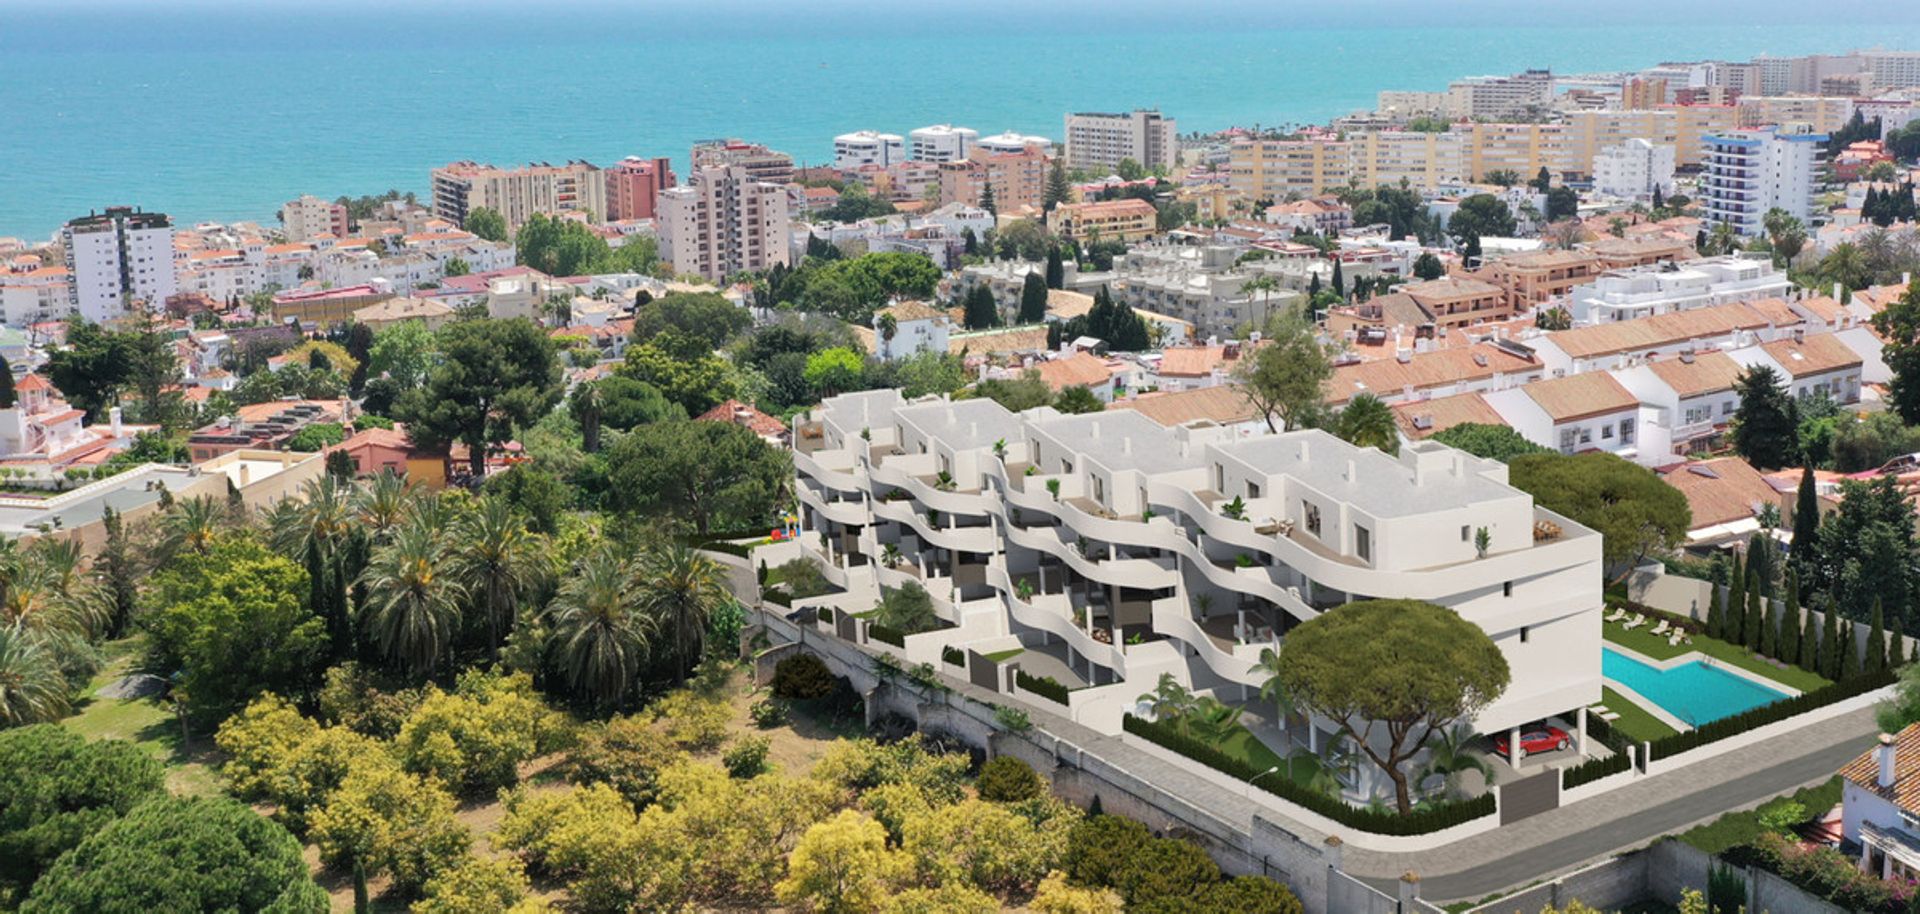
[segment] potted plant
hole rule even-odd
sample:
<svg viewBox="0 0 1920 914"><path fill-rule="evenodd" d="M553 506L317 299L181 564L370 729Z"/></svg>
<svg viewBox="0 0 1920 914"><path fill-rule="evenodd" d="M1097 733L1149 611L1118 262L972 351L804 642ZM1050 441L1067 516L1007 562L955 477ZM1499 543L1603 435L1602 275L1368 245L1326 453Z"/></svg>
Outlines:
<svg viewBox="0 0 1920 914"><path fill-rule="evenodd" d="M929 525L937 527L939 523L940 512L935 509L930 509L925 512L925 517Z"/></svg>
<svg viewBox="0 0 1920 914"><path fill-rule="evenodd" d="M860 436L863 441L871 441L871 431L870 427L863 427L860 433Z"/></svg>
<svg viewBox="0 0 1920 914"><path fill-rule="evenodd" d="M1029 477L1033 476L1037 474L1037 467L1029 464L1025 469L1023 475Z"/></svg>
<svg viewBox="0 0 1920 914"><path fill-rule="evenodd" d="M1245 520L1246 512L1246 506L1244 500L1241 496L1236 496L1220 508L1222 515L1234 520Z"/></svg>
<svg viewBox="0 0 1920 914"><path fill-rule="evenodd" d="M992 446L992 451L995 456L1002 459L1006 456L1007 448L1006 441L1003 437L995 441Z"/></svg>
<svg viewBox="0 0 1920 914"><path fill-rule="evenodd" d="M1475 533L1474 544L1478 558L1485 558L1489 550L1491 543L1490 530L1485 527L1478 527Z"/></svg>
<svg viewBox="0 0 1920 914"><path fill-rule="evenodd" d="M900 564L902 557L901 552L896 544L889 543L884 546L881 557L884 565L890 568L896 567Z"/></svg>
<svg viewBox="0 0 1920 914"><path fill-rule="evenodd" d="M1030 601L1034 593L1034 584L1029 580L1023 578L1017 582L1015 589L1018 597L1023 601Z"/></svg>
<svg viewBox="0 0 1920 914"><path fill-rule="evenodd" d="M1250 568L1255 567L1255 563L1252 557L1246 553L1239 553L1235 559L1235 564L1237 568Z"/></svg>
<svg viewBox="0 0 1920 914"><path fill-rule="evenodd" d="M1061 489L1061 483L1058 478L1046 480L1046 489L1054 500L1058 501Z"/></svg>
<svg viewBox="0 0 1920 914"><path fill-rule="evenodd" d="M955 481L948 471L942 470L937 473L935 485L936 489L942 491L953 491L956 487Z"/></svg>

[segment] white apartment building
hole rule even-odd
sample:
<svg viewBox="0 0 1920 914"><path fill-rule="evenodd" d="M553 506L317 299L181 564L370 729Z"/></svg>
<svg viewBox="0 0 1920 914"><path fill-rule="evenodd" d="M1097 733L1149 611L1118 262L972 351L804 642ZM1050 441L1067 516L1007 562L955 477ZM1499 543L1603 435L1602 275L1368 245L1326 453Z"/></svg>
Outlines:
<svg viewBox="0 0 1920 914"><path fill-rule="evenodd" d="M1066 115L1064 122L1067 166L1074 169L1112 169L1123 159L1131 159L1149 170L1159 167L1171 172L1177 165L1178 149L1176 121L1154 109L1139 109L1128 113L1083 112Z"/></svg>
<svg viewBox="0 0 1920 914"><path fill-rule="evenodd" d="M1003 133L979 138L975 147L996 154L1015 154L1020 153L1031 147L1037 147L1045 151L1051 151L1053 144L1051 140L1043 136L1021 134L1010 130Z"/></svg>
<svg viewBox="0 0 1920 914"><path fill-rule="evenodd" d="M1704 170L1699 183L1705 218L1709 223L1726 224L1741 236L1750 237L1763 233L1763 217L1770 209L1778 207L1806 223L1811 223L1813 197L1824 154L1825 134L1784 132L1776 128L1727 132L1707 137Z"/></svg>
<svg viewBox="0 0 1920 914"><path fill-rule="evenodd" d="M1872 77L1872 85L1878 89L1890 89L1920 87L1920 51L1892 51L1876 50L1858 52L1859 56Z"/></svg>
<svg viewBox="0 0 1920 914"><path fill-rule="evenodd" d="M69 276L69 308L91 321L99 322L122 316L137 302L157 312L176 291L172 224L166 214L145 212L126 207L110 207L103 213L71 220L60 230Z"/></svg>
<svg viewBox="0 0 1920 914"><path fill-rule="evenodd" d="M468 214L482 206L500 213L510 230L515 232L535 214L554 215L567 212L585 213L594 220L604 219L608 211L604 172L589 162L579 161L556 166L540 162L511 170L464 160L432 170L433 207L435 215L463 228Z"/></svg>
<svg viewBox="0 0 1920 914"><path fill-rule="evenodd" d="M744 165L696 168L685 185L667 189L661 195L657 225L661 258L671 263L676 274L695 274L717 282L740 272L765 270L776 264L791 264L788 197L784 186L754 179Z"/></svg>
<svg viewBox="0 0 1920 914"><path fill-rule="evenodd" d="M286 240L293 242L308 241L323 235L344 238L349 234L348 214L344 205L306 195L282 205L279 214Z"/></svg>
<svg viewBox="0 0 1920 914"><path fill-rule="evenodd" d="M1725 304L1786 296L1793 283L1767 259L1732 255L1617 269L1600 274L1591 282L1573 287L1568 295L1568 309L1576 324L1605 324Z"/></svg>
<svg viewBox="0 0 1920 914"><path fill-rule="evenodd" d="M871 165L885 168L906 160L905 142L902 136L866 130L837 136L834 141L836 169L849 170Z"/></svg>
<svg viewBox="0 0 1920 914"><path fill-rule="evenodd" d="M845 594L818 601L864 613L884 588L920 583L948 628L906 636L900 646L868 643L909 663L940 663L947 648L981 653L1021 648L1020 669L1053 677L1071 690L1064 714L1110 735L1161 675L1233 703L1256 700L1261 677L1253 667L1263 649L1285 649L1287 631L1329 609L1362 598L1412 598L1445 607L1482 628L1503 652L1512 675L1510 687L1471 722L1478 733L1503 733L1551 717L1584 734L1583 709L1600 695L1601 540L1597 534L1540 507L1508 483L1506 467L1428 441L1409 444L1394 458L1314 430L1251 436L1205 421L1168 428L1131 409L1065 417L1046 407L1014 415L990 400L904 402L895 389L834 397L796 422L796 484L804 532L795 542ZM1288 739L1311 751L1335 736L1329 721L1315 719L1286 727ZM1344 786L1348 798L1363 802L1384 786L1384 775L1364 769ZM1474 546L1480 530L1491 540L1484 554Z"/></svg>
<svg viewBox="0 0 1920 914"><path fill-rule="evenodd" d="M936 163L947 162L956 162L966 159L978 139L978 131L970 128L943 124L923 127L910 131L908 153L913 160Z"/></svg>
<svg viewBox="0 0 1920 914"><path fill-rule="evenodd" d="M1530 69L1511 76L1489 76L1469 77L1450 84L1447 93L1446 111L1451 117L1496 120L1524 116L1544 111L1550 107L1553 95L1553 77L1549 70Z"/></svg>
<svg viewBox="0 0 1920 914"><path fill-rule="evenodd" d="M1604 147L1592 160L1592 170L1595 193L1635 200L1650 198L1657 189L1663 195L1674 191L1675 149L1669 145L1657 145L1645 139L1635 138L1618 145Z"/></svg>

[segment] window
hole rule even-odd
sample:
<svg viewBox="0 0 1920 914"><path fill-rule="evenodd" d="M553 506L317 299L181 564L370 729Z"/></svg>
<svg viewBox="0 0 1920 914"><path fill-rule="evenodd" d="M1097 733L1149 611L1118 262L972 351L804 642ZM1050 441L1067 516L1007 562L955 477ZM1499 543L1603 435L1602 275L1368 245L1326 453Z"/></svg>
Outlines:
<svg viewBox="0 0 1920 914"><path fill-rule="evenodd" d="M1603 440L1609 440L1613 438L1614 430L1613 425L1607 425L1602 427L1601 432L1601 436Z"/></svg>
<svg viewBox="0 0 1920 914"><path fill-rule="evenodd" d="M1460 538L1461 542L1466 542L1470 541L1470 525L1462 525L1460 528Z"/></svg>
<svg viewBox="0 0 1920 914"><path fill-rule="evenodd" d="M1355 549L1357 557L1363 561L1371 562L1371 537L1370 530L1362 526L1355 525Z"/></svg>
<svg viewBox="0 0 1920 914"><path fill-rule="evenodd" d="M1522 626L1519 631L1520 639L1520 643L1528 643L1530 639L1530 628L1527 626Z"/></svg>
<svg viewBox="0 0 1920 914"><path fill-rule="evenodd" d="M1261 488L1258 484L1251 482L1247 482L1247 498L1252 499L1261 497Z"/></svg>
<svg viewBox="0 0 1920 914"><path fill-rule="evenodd" d="M1580 429L1580 444L1590 444L1592 440L1592 429L1584 427Z"/></svg>
<svg viewBox="0 0 1920 914"><path fill-rule="evenodd" d="M1321 534L1321 522L1319 509L1311 503L1303 501L1304 524L1308 532L1317 537Z"/></svg>
<svg viewBox="0 0 1920 914"><path fill-rule="evenodd" d="M1503 597L1512 597L1513 593L1513 581L1507 581L1502 583Z"/></svg>
<svg viewBox="0 0 1920 914"><path fill-rule="evenodd" d="M1093 479L1093 488L1094 500L1098 503L1105 505L1104 480L1096 475Z"/></svg>
<svg viewBox="0 0 1920 914"><path fill-rule="evenodd" d="M1579 430L1570 428L1561 430L1560 439L1560 450L1564 452L1571 452L1579 445Z"/></svg>
<svg viewBox="0 0 1920 914"><path fill-rule="evenodd" d="M1619 436L1620 442L1624 445L1630 445L1634 443L1635 429L1635 420L1632 418L1625 418L1620 421L1619 426Z"/></svg>

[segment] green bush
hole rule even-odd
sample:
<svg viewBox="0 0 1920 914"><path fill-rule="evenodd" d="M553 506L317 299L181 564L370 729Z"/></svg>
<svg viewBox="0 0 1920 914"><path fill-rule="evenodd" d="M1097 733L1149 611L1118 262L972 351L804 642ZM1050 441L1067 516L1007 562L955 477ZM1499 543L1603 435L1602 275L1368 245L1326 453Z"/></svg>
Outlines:
<svg viewBox="0 0 1920 914"><path fill-rule="evenodd" d="M42 724L0 732L0 897L21 898L54 860L140 803L165 791L162 765L134 744L117 740L89 741L55 724Z"/></svg>
<svg viewBox="0 0 1920 914"><path fill-rule="evenodd" d="M761 699L754 702L749 709L750 717L757 727L772 728L785 723L788 718L787 708L784 703L770 699Z"/></svg>
<svg viewBox="0 0 1920 914"><path fill-rule="evenodd" d="M955 666L965 667L966 663L966 656L964 651L958 648L952 647L947 647L942 649L942 659L947 664Z"/></svg>
<svg viewBox="0 0 1920 914"><path fill-rule="evenodd" d="M1892 670L1860 676L1711 722L1694 729L1662 738L1650 743L1649 759L1664 759L1723 739L1860 695L1891 684L1898 676Z"/></svg>
<svg viewBox="0 0 1920 914"><path fill-rule="evenodd" d="M1201 847L1185 840L1161 838L1151 842L1122 868L1114 887L1130 907L1162 899L1188 900L1194 898L1203 889L1220 880L1221 872L1218 866Z"/></svg>
<svg viewBox="0 0 1920 914"><path fill-rule="evenodd" d="M897 647L903 648L905 633L898 629L879 623L870 623L868 627L868 634L871 639Z"/></svg>
<svg viewBox="0 0 1920 914"><path fill-rule="evenodd" d="M773 696L793 700L810 700L828 697L834 692L835 678L822 660L812 654L797 653L779 661L775 667L771 688Z"/></svg>
<svg viewBox="0 0 1920 914"><path fill-rule="evenodd" d="M1069 689L1050 676L1035 677L1017 669L1016 674L1016 684L1023 689L1046 698L1064 706L1069 704Z"/></svg>
<svg viewBox="0 0 1920 914"><path fill-rule="evenodd" d="M1123 870L1131 864L1154 839L1145 825L1136 821L1108 815L1090 816L1074 826L1070 833L1063 868L1074 884L1091 886L1113 886L1117 883Z"/></svg>
<svg viewBox="0 0 1920 914"><path fill-rule="evenodd" d="M766 772L768 768L766 760L769 748L769 740L762 736L745 736L723 754L723 763L731 776L737 779L750 779Z"/></svg>
<svg viewBox="0 0 1920 914"><path fill-rule="evenodd" d="M988 760L983 766L975 784L982 799L998 802L1021 802L1038 796L1046 789L1042 779L1024 760L1011 756L1001 755Z"/></svg>
<svg viewBox="0 0 1920 914"><path fill-rule="evenodd" d="M1258 788L1346 825L1377 834L1405 836L1430 833L1494 814L1497 801L1491 793L1460 801L1435 804L1404 815L1384 810L1362 809L1280 778L1268 778L1258 782ZM1123 728L1128 732L1246 782L1262 773L1246 761L1226 754L1211 745L1180 733L1169 724L1141 719L1129 714L1123 718Z"/></svg>
<svg viewBox="0 0 1920 914"><path fill-rule="evenodd" d="M1617 753L1605 758L1590 758L1579 764L1565 769L1562 776L1562 788L1571 788L1595 781L1610 775L1628 770L1629 761L1625 754Z"/></svg>

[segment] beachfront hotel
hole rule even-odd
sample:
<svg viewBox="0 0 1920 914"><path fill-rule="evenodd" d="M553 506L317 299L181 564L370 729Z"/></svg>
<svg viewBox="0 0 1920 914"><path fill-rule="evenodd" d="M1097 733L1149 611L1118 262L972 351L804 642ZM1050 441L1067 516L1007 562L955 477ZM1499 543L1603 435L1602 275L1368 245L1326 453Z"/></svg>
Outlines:
<svg viewBox="0 0 1920 914"><path fill-rule="evenodd" d="M872 609L882 589L920 582L948 627L902 638L904 660L940 664L949 652L1020 650L1021 671L1061 682L1074 720L1112 734L1162 675L1271 717L1257 698L1263 677L1253 669L1263 649L1283 646L1289 629L1345 602L1371 598L1414 598L1447 607L1484 629L1509 661L1512 685L1473 722L1480 733L1499 734L1551 717L1584 736L1584 709L1601 698L1601 540L1597 534L1535 505L1530 495L1507 484L1505 465L1430 442L1411 443L1396 458L1313 429L1250 437L1205 420L1168 428L1131 409L1067 416L1045 407L1017 414L988 399L905 401L895 389L833 397L796 422L795 458L803 547L842 592L827 601L852 614ZM1285 728L1300 747L1317 751L1336 730L1325 720Z"/></svg>

